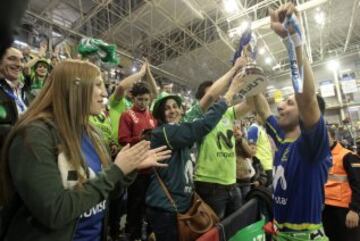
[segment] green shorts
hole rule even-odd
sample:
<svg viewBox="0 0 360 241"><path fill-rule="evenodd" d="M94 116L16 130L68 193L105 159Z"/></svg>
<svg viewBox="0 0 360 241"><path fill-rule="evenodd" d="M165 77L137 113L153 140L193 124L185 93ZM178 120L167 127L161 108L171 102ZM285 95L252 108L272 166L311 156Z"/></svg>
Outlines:
<svg viewBox="0 0 360 241"><path fill-rule="evenodd" d="M329 240L326 236L324 231L323 228L322 228L315 230L311 231L295 232L284 232L280 231L276 232L276 234L272 236L272 240L275 241L310 241L314 240L319 241L329 241Z"/></svg>

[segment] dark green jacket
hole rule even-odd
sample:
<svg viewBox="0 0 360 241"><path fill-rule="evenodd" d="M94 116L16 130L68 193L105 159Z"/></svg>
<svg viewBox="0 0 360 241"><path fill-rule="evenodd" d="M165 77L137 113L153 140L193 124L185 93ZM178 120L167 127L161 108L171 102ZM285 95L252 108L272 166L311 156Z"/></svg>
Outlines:
<svg viewBox="0 0 360 241"><path fill-rule="evenodd" d="M207 113L203 117L198 119L193 122L186 122L178 124L165 124L158 127L152 131L151 143L151 147L154 148L165 145L172 150L172 155L167 161L169 167L158 169L159 174L164 182L176 203L179 212L184 212L190 207L193 193L193 164L190 155L190 149L194 143L199 141L211 131L218 123L227 109L227 104L223 101L219 101L211 107ZM160 185L155 175L153 174L150 181L146 196L146 203L148 206L158 208L167 211L174 212L175 210L171 205Z"/></svg>
<svg viewBox="0 0 360 241"><path fill-rule="evenodd" d="M105 169L96 177L87 181L83 186L82 190L65 189L63 184L58 166L58 150L59 138L55 127L41 122L36 122L28 127L21 133L16 136L11 145L9 156L9 167L16 194L8 205L4 206L3 217L2 232L6 230L5 240L14 241L51 241L71 241L73 236L77 221L81 214L93 207L100 202L107 199L118 183L125 185L130 184L135 176L125 176L117 166L113 165Z"/></svg>

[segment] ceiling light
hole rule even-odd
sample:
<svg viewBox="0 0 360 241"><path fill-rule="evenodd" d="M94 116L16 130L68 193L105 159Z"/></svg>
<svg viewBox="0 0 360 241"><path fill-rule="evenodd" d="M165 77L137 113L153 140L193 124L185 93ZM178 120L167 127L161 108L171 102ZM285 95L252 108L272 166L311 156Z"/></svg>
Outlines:
<svg viewBox="0 0 360 241"><path fill-rule="evenodd" d="M270 57L266 57L265 59L265 63L269 65L272 63L272 58Z"/></svg>
<svg viewBox="0 0 360 241"><path fill-rule="evenodd" d="M336 60L330 60L327 64L328 69L331 70L337 70L339 67L339 62Z"/></svg>
<svg viewBox="0 0 360 241"><path fill-rule="evenodd" d="M264 47L260 47L258 51L259 54L261 55L265 54L265 48Z"/></svg>
<svg viewBox="0 0 360 241"><path fill-rule="evenodd" d="M246 29L248 29L250 26L250 22L246 20L242 22L240 26L240 29L239 29L242 34Z"/></svg>
<svg viewBox="0 0 360 241"><path fill-rule="evenodd" d="M228 34L229 37L232 38L233 38L235 33L232 31L231 30Z"/></svg>
<svg viewBox="0 0 360 241"><path fill-rule="evenodd" d="M224 0L224 8L226 12L231 13L237 12L239 10L237 4L235 0Z"/></svg>
<svg viewBox="0 0 360 241"><path fill-rule="evenodd" d="M320 12L316 12L314 18L315 18L315 22L320 25L324 25L325 23L325 13L322 11L318 11Z"/></svg>
<svg viewBox="0 0 360 241"><path fill-rule="evenodd" d="M137 70L136 66L135 68L134 66L132 69L132 72L136 72Z"/></svg>

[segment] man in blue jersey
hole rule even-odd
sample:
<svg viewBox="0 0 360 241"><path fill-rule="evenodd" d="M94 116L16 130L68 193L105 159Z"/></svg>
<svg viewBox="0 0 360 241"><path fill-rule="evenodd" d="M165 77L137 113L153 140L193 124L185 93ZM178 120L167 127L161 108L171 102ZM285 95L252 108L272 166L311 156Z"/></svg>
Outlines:
<svg viewBox="0 0 360 241"><path fill-rule="evenodd" d="M294 28L286 29L282 23L289 16L298 16L295 7L291 4L286 4L271 13L271 27L285 41L294 41L294 53L299 69L303 69L301 76L303 81L302 91L298 89L299 85L293 81L295 94L289 97L279 104L277 118L272 114L264 96L255 96L254 101L256 110L266 124L267 133L273 138L277 148L274 159L273 174L273 193L274 229L273 240L278 241L310 240L327 241L322 225L321 216L324 199L323 188L327 178L328 170L331 164L331 156L326 126L321 111L325 106L323 100L315 95L314 76L308 60L302 52L303 44L296 38Z"/></svg>

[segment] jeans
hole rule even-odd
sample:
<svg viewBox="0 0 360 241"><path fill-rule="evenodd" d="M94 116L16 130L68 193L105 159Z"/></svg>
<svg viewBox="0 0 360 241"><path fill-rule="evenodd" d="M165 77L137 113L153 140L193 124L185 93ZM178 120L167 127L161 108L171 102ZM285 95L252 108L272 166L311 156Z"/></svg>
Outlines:
<svg viewBox="0 0 360 241"><path fill-rule="evenodd" d="M147 218L150 223L151 226L156 237L156 241L178 241L178 235L177 224L176 213L174 212L170 212L164 211L160 209L148 207L146 211Z"/></svg>
<svg viewBox="0 0 360 241"><path fill-rule="evenodd" d="M120 234L120 221L122 216L126 214L126 193L125 190L121 196L114 199L110 200L109 209L109 224L108 222L110 236L114 239L116 239Z"/></svg>
<svg viewBox="0 0 360 241"><path fill-rule="evenodd" d="M244 204L246 200L245 200L248 193L250 192L251 188L251 184L249 183L240 183L242 184L238 184L238 186L240 190L242 197L243 202Z"/></svg>
<svg viewBox="0 0 360 241"><path fill-rule="evenodd" d="M240 190L237 186L237 184L229 185L223 185L211 183L199 182L195 182L195 187L196 191L204 201L206 203L210 206L221 220L232 214L242 206L242 198Z"/></svg>

